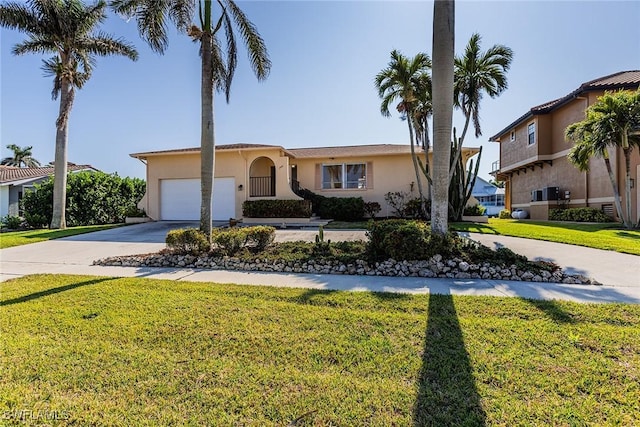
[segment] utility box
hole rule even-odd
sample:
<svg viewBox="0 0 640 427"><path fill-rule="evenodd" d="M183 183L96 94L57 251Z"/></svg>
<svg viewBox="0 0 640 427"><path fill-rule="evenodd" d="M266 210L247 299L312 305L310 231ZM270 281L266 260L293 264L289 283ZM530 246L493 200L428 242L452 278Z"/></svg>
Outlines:
<svg viewBox="0 0 640 427"><path fill-rule="evenodd" d="M542 196L543 198L542 190L533 190L531 193L531 201L533 202L537 201L541 201L543 200Z"/></svg>
<svg viewBox="0 0 640 427"><path fill-rule="evenodd" d="M551 201L558 200L559 192L559 187L546 187L542 189L542 200L545 201Z"/></svg>

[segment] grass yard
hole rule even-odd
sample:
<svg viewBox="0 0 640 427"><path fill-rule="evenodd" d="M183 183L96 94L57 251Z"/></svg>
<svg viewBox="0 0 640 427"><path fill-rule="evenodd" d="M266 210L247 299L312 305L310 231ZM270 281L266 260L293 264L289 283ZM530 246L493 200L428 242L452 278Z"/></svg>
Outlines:
<svg viewBox="0 0 640 427"><path fill-rule="evenodd" d="M536 221L522 221L507 219L498 219L490 218L488 224L470 223L450 223L450 227L457 231L463 231L519 237L570 244L631 254L640 255L640 230L628 230L620 228L620 224L590 224Z"/></svg>
<svg viewBox="0 0 640 427"><path fill-rule="evenodd" d="M34 229L36 230L18 231L6 232L0 233L0 249L23 245L70 236L114 228L123 224L111 224L109 225L102 225L88 226L72 227L62 230Z"/></svg>
<svg viewBox="0 0 640 427"><path fill-rule="evenodd" d="M493 297L423 296L338 292L151 280L64 276L32 276L3 283L0 305L0 355L3 367L0 377L0 411L6 424L21 424L24 414L57 415L60 424L89 425L268 425L339 426L632 425L640 424L640 305L586 305Z"/></svg>

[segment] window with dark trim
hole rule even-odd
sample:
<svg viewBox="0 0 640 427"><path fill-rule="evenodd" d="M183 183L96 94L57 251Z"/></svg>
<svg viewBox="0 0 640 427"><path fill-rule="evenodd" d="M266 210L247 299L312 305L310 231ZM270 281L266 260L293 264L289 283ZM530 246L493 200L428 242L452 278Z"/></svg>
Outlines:
<svg viewBox="0 0 640 427"><path fill-rule="evenodd" d="M530 123L527 128L528 136L528 145L532 145L535 144L535 123Z"/></svg>

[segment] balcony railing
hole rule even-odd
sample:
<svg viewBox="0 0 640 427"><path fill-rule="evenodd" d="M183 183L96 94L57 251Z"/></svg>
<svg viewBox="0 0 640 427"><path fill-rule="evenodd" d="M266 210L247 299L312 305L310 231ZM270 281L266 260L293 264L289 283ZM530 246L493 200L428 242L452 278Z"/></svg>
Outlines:
<svg viewBox="0 0 640 427"><path fill-rule="evenodd" d="M276 195L275 188L275 176L264 176L260 177L250 177L250 197L263 197L274 196Z"/></svg>

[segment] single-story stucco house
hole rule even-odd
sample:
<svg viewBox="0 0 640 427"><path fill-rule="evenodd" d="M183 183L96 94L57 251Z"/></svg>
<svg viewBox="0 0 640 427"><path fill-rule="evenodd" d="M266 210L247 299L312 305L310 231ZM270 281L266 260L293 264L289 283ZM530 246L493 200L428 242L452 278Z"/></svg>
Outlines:
<svg viewBox="0 0 640 427"><path fill-rule="evenodd" d="M14 216L18 216L22 214L19 203L23 196L24 192L32 188L36 184L41 183L49 177L54 175L54 167L50 166L30 168L23 168L11 166L0 165L0 218L7 215ZM77 165L69 162L67 171L72 172L91 171L96 172L99 170L90 165Z"/></svg>
<svg viewBox="0 0 640 427"><path fill-rule="evenodd" d="M379 202L382 208L380 216L391 215L391 210L385 201L385 193L400 191L418 196L415 174L409 145L396 145L388 144L287 149L280 146L242 143L216 146L216 154L213 205L213 220L242 219L242 205L244 201L266 199L300 199L295 191L301 187L328 197L362 197L365 202ZM200 213L200 148L179 149L135 153L130 155L146 164L147 191L139 205L152 220L198 220ZM464 148L463 153L465 161L477 153L478 148Z"/></svg>

